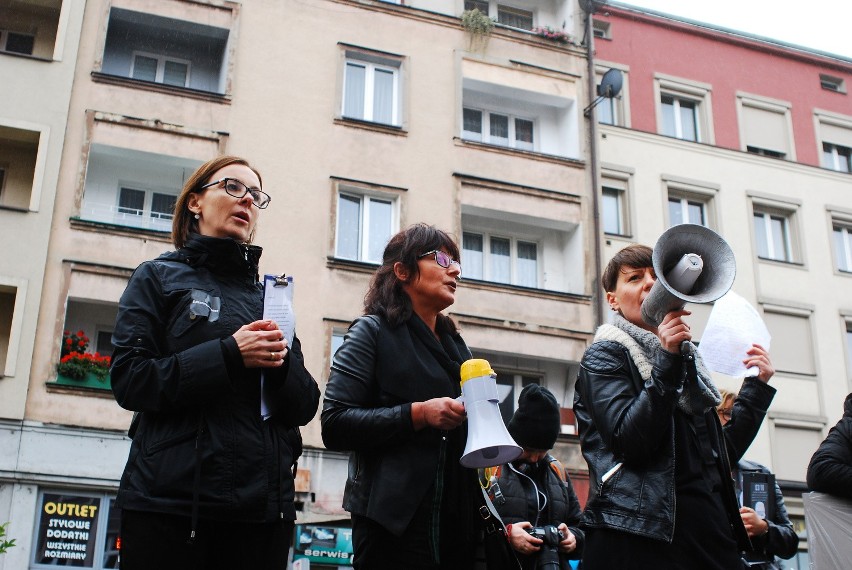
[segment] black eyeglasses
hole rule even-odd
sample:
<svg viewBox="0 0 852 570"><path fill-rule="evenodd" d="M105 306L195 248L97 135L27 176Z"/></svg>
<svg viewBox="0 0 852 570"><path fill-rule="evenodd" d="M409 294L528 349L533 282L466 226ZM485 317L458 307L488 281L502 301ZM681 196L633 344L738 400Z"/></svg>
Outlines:
<svg viewBox="0 0 852 570"><path fill-rule="evenodd" d="M201 189L205 189L222 183L225 190L230 196L241 199L249 193L253 204L260 209L265 209L271 201L271 197L267 194L258 188L250 188L240 181L236 179L227 177L214 181L202 186Z"/></svg>
<svg viewBox="0 0 852 570"><path fill-rule="evenodd" d="M730 408L726 408L728 409L722 409L718 411L719 415L725 419L725 420L730 421L732 417L732 411L734 411Z"/></svg>
<svg viewBox="0 0 852 570"><path fill-rule="evenodd" d="M461 267L460 262L454 259L448 254L440 250L432 250L418 256L418 259L434 254L435 261L440 266L449 269L453 263L458 267L459 274L461 274Z"/></svg>

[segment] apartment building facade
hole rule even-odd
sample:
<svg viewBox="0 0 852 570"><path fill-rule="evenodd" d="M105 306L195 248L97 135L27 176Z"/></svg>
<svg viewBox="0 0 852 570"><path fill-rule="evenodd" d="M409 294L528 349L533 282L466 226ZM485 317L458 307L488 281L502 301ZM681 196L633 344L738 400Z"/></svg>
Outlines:
<svg viewBox="0 0 852 570"><path fill-rule="evenodd" d="M594 14L594 60L599 77L610 68L622 71L622 95L597 105L604 259L635 241L653 246L663 230L683 222L702 224L718 232L730 245L736 258L736 276L732 290L756 308L771 334L770 354L777 373L771 382L778 390L768 416L746 456L770 467L779 479L805 549L805 532L801 499L808 460L828 430L841 416L843 399L852 386L852 276L850 260L852 209L852 99L848 91L852 77L852 60L689 21L613 2ZM700 340L711 307L690 304L696 337ZM721 387L738 390L740 380L720 375L716 379ZM804 553L794 564L807 564Z"/></svg>
<svg viewBox="0 0 852 570"><path fill-rule="evenodd" d="M308 368L323 387L332 355L352 319L361 314L364 293L388 236L415 222L428 222L455 234L463 251L464 278L450 310L475 356L489 359L512 394L502 410L509 415L522 385L539 381L556 393L565 409L565 434L558 451L571 469L582 472L570 410L578 361L597 324L587 128L582 111L588 100L582 9L571 0L475 1L450 0L398 3L373 0L233 1L221 0L48 0L25 3L52 9L65 50L62 60L0 54L0 73L31 65L33 88L10 108L56 109L49 156L40 141L31 171L41 180L41 209L34 213L35 189L13 212L0 209L8 242L26 234L20 224L39 224L41 246L25 244L2 256L0 322L7 337L5 378L0 379L0 456L0 517L18 543L0 561L0 568L45 568L74 553L85 568L115 568L118 517L111 504L130 444L125 434L132 414L114 403L107 380L89 376L79 379L56 372L64 340L84 333L90 352L108 355L118 300L134 267L170 249L171 208L184 180L204 160L223 153L245 156L260 170L273 203L262 214L255 242L264 247L261 271L294 276L297 326ZM303 430L305 445L297 483L300 521L344 536L348 516L340 507L348 457L323 450L318 417ZM488 36L472 34L462 26L461 13L476 7L498 21ZM61 509L74 524L88 524L85 538L54 536L50 525ZM0 135L16 140L9 129L42 132L0 110ZM314 556L313 562L333 566L346 562L345 545L334 555ZM303 557L314 527L302 527L295 552ZM62 76L62 87L38 89L50 72ZM26 302L6 291L27 283ZM6 216L19 216L16 228L5 225ZM25 274L5 273L18 265L28 268ZM9 374L9 353L19 362ZM7 28L20 36L24 25Z"/></svg>

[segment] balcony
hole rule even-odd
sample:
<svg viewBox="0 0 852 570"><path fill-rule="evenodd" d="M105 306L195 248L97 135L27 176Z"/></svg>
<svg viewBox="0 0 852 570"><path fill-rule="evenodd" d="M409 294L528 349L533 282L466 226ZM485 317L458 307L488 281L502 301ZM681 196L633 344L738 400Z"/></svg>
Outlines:
<svg viewBox="0 0 852 570"><path fill-rule="evenodd" d="M101 71L102 75L125 78L142 83L165 86L169 88L219 94L225 94L227 82L227 49L230 33L229 29L118 8L111 8Z"/></svg>
<svg viewBox="0 0 852 570"><path fill-rule="evenodd" d="M42 0L38 2L4 1L0 3L0 53L31 57L41 59L52 59L54 52L62 2L61 0Z"/></svg>
<svg viewBox="0 0 852 570"><path fill-rule="evenodd" d="M164 233L170 232L175 201L185 181L201 163L194 160L92 143L90 152L83 197L78 219L86 221Z"/></svg>
<svg viewBox="0 0 852 570"><path fill-rule="evenodd" d="M29 208L33 190L34 174L36 166L40 135L39 131L32 131L0 125L0 208L25 210Z"/></svg>

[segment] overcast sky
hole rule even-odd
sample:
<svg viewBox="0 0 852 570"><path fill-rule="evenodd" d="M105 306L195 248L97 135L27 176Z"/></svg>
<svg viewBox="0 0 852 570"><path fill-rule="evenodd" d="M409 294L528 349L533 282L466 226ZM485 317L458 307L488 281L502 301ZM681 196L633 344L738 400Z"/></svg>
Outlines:
<svg viewBox="0 0 852 570"><path fill-rule="evenodd" d="M838 55L852 59L852 0L793 0L786 2L775 0L617 0L620 2L718 26Z"/></svg>

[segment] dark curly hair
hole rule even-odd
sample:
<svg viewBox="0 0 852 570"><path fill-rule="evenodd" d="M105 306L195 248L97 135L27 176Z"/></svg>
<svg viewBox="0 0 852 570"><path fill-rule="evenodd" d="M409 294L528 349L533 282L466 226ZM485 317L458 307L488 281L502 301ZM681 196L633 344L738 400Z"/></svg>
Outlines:
<svg viewBox="0 0 852 570"><path fill-rule="evenodd" d="M419 276L418 261L419 256L431 250L444 250L457 260L461 259L459 249L453 238L447 233L432 226L420 223L399 232L391 238L384 250L382 264L377 270L372 279L364 301L364 314L376 314L385 318L391 326L398 326L410 318L413 310L410 298L403 288L404 282L397 277L394 271L394 265L398 262L404 266L411 280L415 279ZM447 316L439 314L436 327L454 333L457 329L455 323Z"/></svg>

